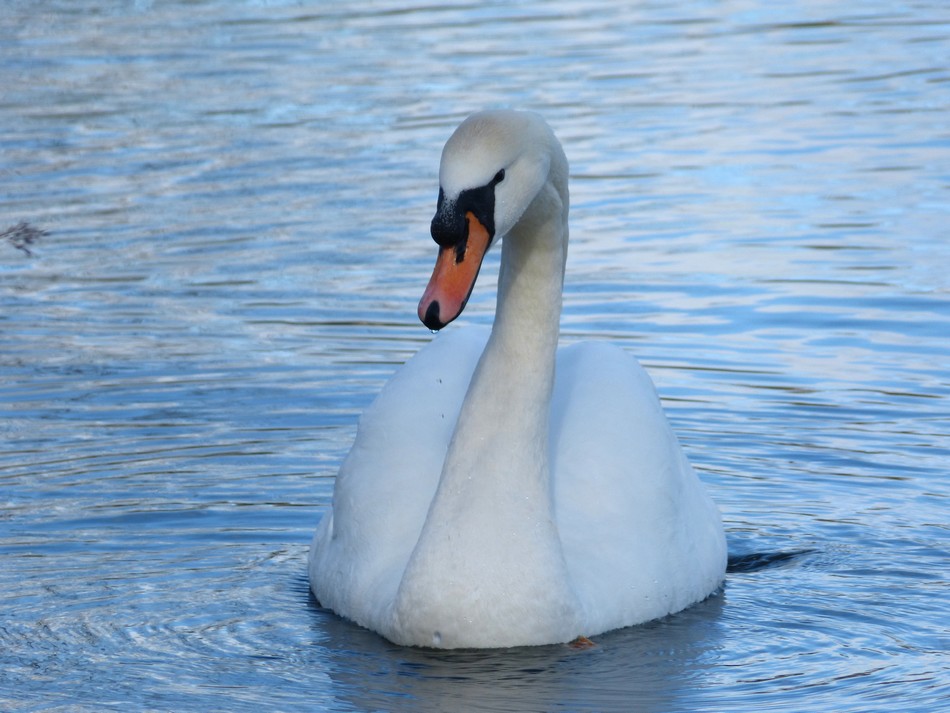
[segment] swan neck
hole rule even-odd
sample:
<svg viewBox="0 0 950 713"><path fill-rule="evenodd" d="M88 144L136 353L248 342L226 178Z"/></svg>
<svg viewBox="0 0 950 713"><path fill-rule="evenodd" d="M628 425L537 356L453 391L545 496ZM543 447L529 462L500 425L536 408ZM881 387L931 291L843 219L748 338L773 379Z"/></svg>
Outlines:
<svg viewBox="0 0 950 713"><path fill-rule="evenodd" d="M567 222L553 218L542 223L519 224L503 241L496 310L489 350L503 347L508 355L522 362L509 368L534 373L550 370L553 378L554 359L558 341L567 246Z"/></svg>
<svg viewBox="0 0 950 713"><path fill-rule="evenodd" d="M532 500L536 517L546 518L552 515L547 457L549 412L554 380L566 246L566 226L554 215L551 220L522 223L504 239L495 319L491 335L474 374L461 411L455 435L449 449L442 477L446 480L471 477L473 464L478 464L478 482L485 491L518 492Z"/></svg>
<svg viewBox="0 0 950 713"><path fill-rule="evenodd" d="M548 457L548 435L566 250L566 221L559 210L541 220L524 219L504 238L495 324L467 391L445 459L440 481L420 537L401 582L394 613L397 626L424 638L436 628L443 646L449 631L468 627L455 614L459 602L491 612L490 619L499 630L513 633L523 626L526 601L540 619L557 624L544 635L549 640L568 640L578 634L578 602L571 584L556 523ZM473 623L474 631L486 630L483 623ZM530 636L516 642L531 643Z"/></svg>

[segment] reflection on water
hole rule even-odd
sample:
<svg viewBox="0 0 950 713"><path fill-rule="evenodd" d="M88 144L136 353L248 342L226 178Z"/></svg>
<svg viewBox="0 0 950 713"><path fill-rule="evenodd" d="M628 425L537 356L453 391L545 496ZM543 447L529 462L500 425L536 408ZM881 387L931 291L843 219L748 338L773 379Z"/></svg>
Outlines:
<svg viewBox="0 0 950 713"><path fill-rule="evenodd" d="M599 710L934 710L950 695L946 601L950 330L948 206L950 12L940 3L678 3L451 3L442 5L221 2L7 3L0 35L0 527L0 709L62 709ZM433 258L427 227L436 199L438 152L454 125L472 110L500 105L537 109L556 127L572 162L572 240L565 294L563 339L612 339L635 353L652 373L680 439L723 511L734 565L723 592L679 616L600 637L592 651L557 647L495 652L433 652L400 649L319 609L306 591L305 551L361 412L391 372L431 336L415 322L415 306ZM471 323L492 319L494 255L465 315ZM24 243L21 222L48 233Z"/></svg>
<svg viewBox="0 0 950 713"><path fill-rule="evenodd" d="M723 597L717 594L678 617L603 635L593 649L577 650L565 645L493 651L464 650L456 651L400 649L367 632L362 632L358 650L353 651L354 627L326 613L318 622L327 647L340 653L335 666L329 670L335 697L359 710L418 711L473 710L496 711L562 709L576 711L626 710L635 700L638 712L677 710L685 691L693 687L691 682L712 664Z"/></svg>

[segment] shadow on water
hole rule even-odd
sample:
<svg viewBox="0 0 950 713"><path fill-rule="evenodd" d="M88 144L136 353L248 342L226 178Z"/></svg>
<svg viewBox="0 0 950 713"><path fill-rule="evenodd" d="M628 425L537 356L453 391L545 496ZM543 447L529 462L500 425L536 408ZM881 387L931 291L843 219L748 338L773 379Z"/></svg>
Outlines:
<svg viewBox="0 0 950 713"><path fill-rule="evenodd" d="M563 645L486 650L439 650L401 647L332 613L308 593L319 653L332 685L334 698L358 709L383 709L391 711L466 710L492 711L565 709L574 710L626 710L632 700L637 702L637 711L661 711L679 708L690 695L690 683L699 671L714 664L716 650L724 634L721 620L725 597L720 592L693 607L663 619L597 636L594 648L579 650ZM727 573L751 573L792 564L817 550L804 549L780 552L756 552L729 556Z"/></svg>
<svg viewBox="0 0 950 713"><path fill-rule="evenodd" d="M681 695L686 695L697 672L710 665L722 636L720 621L724 599L720 593L675 616L597 636L593 648L579 650L566 645L479 650L440 650L399 647L321 607L311 593L309 600L324 666L332 685L334 699L360 710L417 711L460 710L496 711L527 710L629 710L630 701L637 701L637 711L665 711L679 708Z"/></svg>

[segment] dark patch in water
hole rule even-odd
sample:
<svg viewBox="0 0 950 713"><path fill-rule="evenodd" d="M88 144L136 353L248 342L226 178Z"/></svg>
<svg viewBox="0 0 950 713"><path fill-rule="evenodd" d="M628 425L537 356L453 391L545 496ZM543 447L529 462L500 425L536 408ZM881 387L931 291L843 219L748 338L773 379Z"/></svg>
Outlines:
<svg viewBox="0 0 950 713"><path fill-rule="evenodd" d="M789 563L811 553L817 551L813 549L803 549L783 552L769 552L749 553L738 555L732 555L728 556L727 573L746 573L755 572Z"/></svg>
<svg viewBox="0 0 950 713"><path fill-rule="evenodd" d="M24 252L29 256L33 255L29 247L42 237L48 235L47 231L35 227L26 222L21 221L15 225L0 232L0 239L4 239L14 247Z"/></svg>

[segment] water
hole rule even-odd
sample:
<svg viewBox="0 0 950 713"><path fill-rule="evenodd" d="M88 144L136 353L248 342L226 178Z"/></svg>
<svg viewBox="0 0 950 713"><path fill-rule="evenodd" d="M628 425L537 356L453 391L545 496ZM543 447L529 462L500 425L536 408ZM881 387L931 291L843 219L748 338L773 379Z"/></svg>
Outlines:
<svg viewBox="0 0 950 713"><path fill-rule="evenodd" d="M935 711L950 699L947 569L950 430L950 15L944 3L733 2L450 4L244 2L132 3L7 2L0 25L0 232L22 221L49 232L24 250L0 240L0 708L7 710L355 710ZM455 124L474 109L501 106L535 108L553 123L572 162L572 234L563 339L612 339L648 366L685 448L724 513L732 557L767 555L730 573L724 593L667 620L598 637L596 648L442 653L400 649L321 610L309 596L304 571L309 537L328 505L334 473L354 434L356 417L398 365L430 338L413 313L435 255L426 230L436 200L438 152ZM469 323L491 321L496 254L465 315Z"/></svg>

